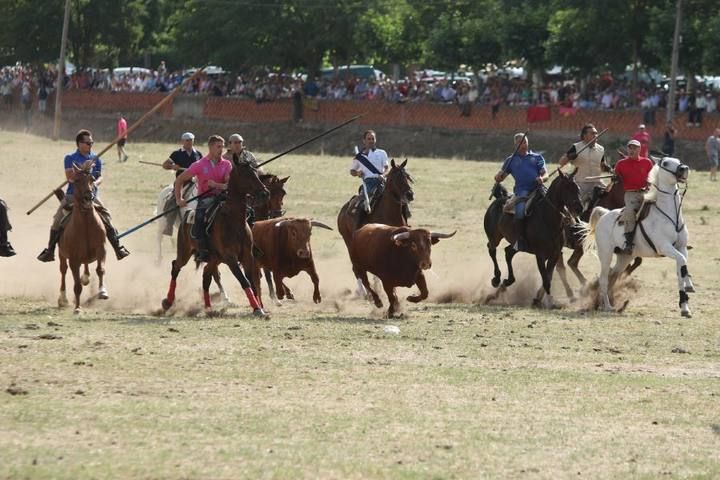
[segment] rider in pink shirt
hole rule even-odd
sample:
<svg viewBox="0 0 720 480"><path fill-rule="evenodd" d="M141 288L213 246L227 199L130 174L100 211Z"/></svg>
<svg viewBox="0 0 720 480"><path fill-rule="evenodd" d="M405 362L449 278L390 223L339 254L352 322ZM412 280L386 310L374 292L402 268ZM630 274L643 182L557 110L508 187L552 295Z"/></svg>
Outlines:
<svg viewBox="0 0 720 480"><path fill-rule="evenodd" d="M198 194L203 196L198 200L193 227L192 235L198 242L198 248L196 255L196 261L207 261L209 256L208 249L208 240L205 222L205 213L215 200L216 196L222 191L227 189L230 175L232 168L232 163L222 157L225 141L220 135L212 135L208 141L209 154L193 164L175 179L175 192L176 202L179 207L183 207L188 204L182 197L182 187L185 182L196 176L198 184Z"/></svg>

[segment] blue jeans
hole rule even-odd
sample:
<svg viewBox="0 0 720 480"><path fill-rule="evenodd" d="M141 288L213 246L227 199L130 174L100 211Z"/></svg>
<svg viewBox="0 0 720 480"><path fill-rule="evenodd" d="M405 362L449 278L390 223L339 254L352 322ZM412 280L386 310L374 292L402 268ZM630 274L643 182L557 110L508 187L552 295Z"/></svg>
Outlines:
<svg viewBox="0 0 720 480"><path fill-rule="evenodd" d="M381 183L381 178L379 177L372 177L370 178L364 178L363 180L363 184L364 182L368 195L368 197L372 197L372 195L375 190Z"/></svg>
<svg viewBox="0 0 720 480"><path fill-rule="evenodd" d="M191 235L196 240L202 240L206 239L207 235L205 223L205 216L207 209L211 207L215 200L214 196L199 198L195 213L195 217Z"/></svg>
<svg viewBox="0 0 720 480"><path fill-rule="evenodd" d="M526 198L519 201L515 204L515 219L523 219L525 216L525 208L527 200ZM518 197L528 197L531 192L525 191L518 191L513 193Z"/></svg>

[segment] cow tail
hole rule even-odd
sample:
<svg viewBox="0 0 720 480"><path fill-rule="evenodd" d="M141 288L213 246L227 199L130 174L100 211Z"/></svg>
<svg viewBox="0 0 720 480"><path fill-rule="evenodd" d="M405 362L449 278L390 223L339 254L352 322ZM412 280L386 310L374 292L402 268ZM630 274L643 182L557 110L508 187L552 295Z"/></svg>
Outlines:
<svg viewBox="0 0 720 480"><path fill-rule="evenodd" d="M599 221L609 210L602 207L595 207L592 212L588 223L580 222L579 233L583 248L584 251L588 251L595 248L596 240L596 228Z"/></svg>

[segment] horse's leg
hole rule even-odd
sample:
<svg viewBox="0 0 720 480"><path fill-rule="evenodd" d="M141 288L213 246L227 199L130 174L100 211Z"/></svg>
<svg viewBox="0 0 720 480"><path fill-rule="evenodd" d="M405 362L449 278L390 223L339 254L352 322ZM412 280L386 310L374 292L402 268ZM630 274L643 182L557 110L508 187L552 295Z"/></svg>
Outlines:
<svg viewBox="0 0 720 480"><path fill-rule="evenodd" d="M180 271L188 261L190 258L192 251L189 238L183 240L183 238L187 232L187 228L181 228L178 230L177 251L176 259L172 261L171 272L171 279L168 291L166 296L162 301L162 309L166 311L174 304L177 279Z"/></svg>
<svg viewBox="0 0 720 480"><path fill-rule="evenodd" d="M642 257L635 257L634 261L625 269L624 274L626 276L628 276L632 274L642 263Z"/></svg>
<svg viewBox="0 0 720 480"><path fill-rule="evenodd" d="M557 265L557 272L563 284L567 297L573 300L574 298L574 293L567 280L566 271L562 253L561 252Z"/></svg>
<svg viewBox="0 0 720 480"><path fill-rule="evenodd" d="M230 303L230 300L221 282L221 275L218 267L212 271L212 279L217 286L220 292L222 298L225 303Z"/></svg>
<svg viewBox="0 0 720 480"><path fill-rule="evenodd" d="M66 257L61 254L59 256L61 279L60 294L58 300L58 307L62 308L68 305L68 300L66 294L66 274L68 269L68 265Z"/></svg>
<svg viewBox="0 0 720 480"><path fill-rule="evenodd" d="M83 286L87 286L89 284L90 280L89 266L88 263L85 263L83 273L81 277L81 282Z"/></svg>
<svg viewBox="0 0 720 480"><path fill-rule="evenodd" d="M78 262L70 260L70 269L73 276L74 284L75 306L74 313L79 314L81 310L80 305L80 298L83 287L81 282L80 269L81 264Z"/></svg>
<svg viewBox="0 0 720 480"><path fill-rule="evenodd" d="M512 260L516 252L512 245L508 245L505 249L505 256L508 269L508 278L503 281L503 286L508 287L514 283L515 279L512 264Z"/></svg>
<svg viewBox="0 0 720 480"><path fill-rule="evenodd" d="M104 300L110 298L106 287L104 283L104 278L105 270L104 266L105 258L105 253L101 252L98 257L97 261L96 274L97 274L99 283L98 298Z"/></svg>
<svg viewBox="0 0 720 480"><path fill-rule="evenodd" d="M546 293L548 294L543 298L545 308L554 308L555 306L553 298L551 294L551 285L554 271L559 259L563 258L562 257L562 252L560 249L556 254L552 254L547 260L545 265L547 284Z"/></svg>
<svg viewBox="0 0 720 480"><path fill-rule="evenodd" d="M166 217L161 217L158 221L157 232L156 236L157 250L156 265L160 265L162 261L162 244L163 236L167 221Z"/></svg>
<svg viewBox="0 0 720 480"><path fill-rule="evenodd" d="M569 259L567 263L582 285L586 285L587 281L586 277L583 275L578 266L580 261L584 254L582 246L574 249L573 253Z"/></svg>
<svg viewBox="0 0 720 480"><path fill-rule="evenodd" d="M266 315L259 303L253 291L249 282L243 273L236 259L225 262L241 285L248 299L249 304L253 309L253 313L258 316L262 316Z"/></svg>
<svg viewBox="0 0 720 480"><path fill-rule="evenodd" d="M689 297L686 292L695 292L687 266L687 248L683 247L683 252L676 249L669 242L658 247L658 249L662 254L676 260L677 275L679 294L679 306L681 310L681 315L685 317L692 317L689 307Z"/></svg>
<svg viewBox="0 0 720 480"><path fill-rule="evenodd" d="M212 260L207 262L203 269L202 280L202 285L204 306L207 311L212 309L210 297L209 288L215 273L218 269L218 263Z"/></svg>
<svg viewBox="0 0 720 480"><path fill-rule="evenodd" d="M538 292L536 296L533 301L533 306L540 306L542 299L544 307L545 302L545 297L550 296L550 283L548 278L548 274L546 266L546 259L540 255L539 254L535 255L537 267L541 276L542 284L542 288Z"/></svg>
<svg viewBox="0 0 720 480"><path fill-rule="evenodd" d="M609 273L609 287L612 291L613 286L622 275L629 263L632 261L633 257L630 255L617 254L616 257L616 263L612 268Z"/></svg>
<svg viewBox="0 0 720 480"><path fill-rule="evenodd" d="M496 251L497 243L490 241L487 243L488 251L489 255L493 263L494 269L494 273L493 277L491 281L492 286L496 288L500 285L501 275L501 271L498 264L496 256Z"/></svg>

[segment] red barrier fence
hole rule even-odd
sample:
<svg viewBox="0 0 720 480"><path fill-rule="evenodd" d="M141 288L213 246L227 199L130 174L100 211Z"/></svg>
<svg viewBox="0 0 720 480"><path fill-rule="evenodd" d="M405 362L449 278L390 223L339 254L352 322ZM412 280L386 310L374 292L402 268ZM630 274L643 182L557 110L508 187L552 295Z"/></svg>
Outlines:
<svg viewBox="0 0 720 480"><path fill-rule="evenodd" d="M364 114L359 123L375 127L385 126L429 128L464 131L509 131L564 132L577 135L583 123L592 122L600 129L608 128L611 134L630 137L643 121L643 113L639 110L623 110L617 111L550 108L549 120L527 123L533 117L539 119L547 118L547 111L532 110L528 112L528 107L501 107L494 119L490 107L474 105L462 115L457 105L430 103L391 103L383 101L339 101L306 99L303 103L303 121L307 123L337 124L357 114ZM214 119L224 119L257 124L279 122L290 122L293 118L293 103L291 99L259 103L252 100L230 97L192 97L192 103L200 105L196 116ZM81 90L71 90L64 93L63 108L85 110L135 112L147 111L161 99L164 94L154 93L109 92ZM705 114L702 127L686 127L687 114L683 113L674 120L678 139L704 141L720 123L719 113ZM656 141L660 144L664 129L665 112L659 109L656 113L656 125L646 125ZM159 112L166 117L173 117L173 103ZM184 102L181 96L172 102Z"/></svg>

